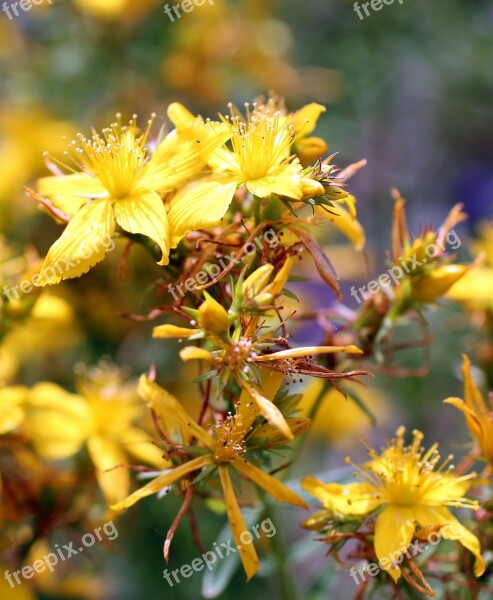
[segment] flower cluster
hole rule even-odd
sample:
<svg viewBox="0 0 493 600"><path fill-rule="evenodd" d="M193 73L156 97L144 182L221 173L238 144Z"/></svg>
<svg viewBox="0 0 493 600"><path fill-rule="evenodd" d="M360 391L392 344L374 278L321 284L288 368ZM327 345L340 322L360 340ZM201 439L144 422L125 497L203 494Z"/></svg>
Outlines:
<svg viewBox="0 0 493 600"><path fill-rule="evenodd" d="M191 501L225 512L248 580L261 568L256 547L241 542L248 527L242 507L254 504L273 514L273 500L307 510L309 495L296 491L289 473L314 422L323 436L349 400L368 415L366 384L373 370L396 377L410 373L394 362L395 351L418 346L428 350L431 337L395 344L401 326L417 321L426 333L425 311L448 294L491 317L491 301L472 306L460 284L473 277L487 251L465 265L443 243L452 229L466 218L460 206L454 207L438 231L428 227L413 239L407 228L403 200L396 191L390 268L413 261L398 287L371 293L357 312L344 304L344 288L324 246L323 234L344 235L357 253L365 246L365 231L356 217L356 199L347 189L349 179L365 164L365 160L339 169L324 140L312 135L325 108L315 102L290 113L281 99L272 95L239 108L231 104L215 121L192 113L179 102L169 105L166 123L157 134L154 114L142 130L135 115L126 123L120 115L103 131L65 139L65 153L52 152L44 157L53 175L41 178L27 194L64 229L42 260L33 250L20 257L4 242L0 247L0 285L5 285L0 307L0 454L2 495L0 548L10 545L9 564L22 562L31 549L45 544L57 526L98 522L105 516L119 514L146 497L173 490L183 502L163 542L166 561L179 523L189 517L198 547L200 534ZM391 563L379 576L398 594L401 576L410 588L433 595L429 579L436 575L454 591L454 569L467 581L484 576L488 564L482 550L492 540L488 485L493 460L491 410L474 380L469 359L464 356L465 397L445 400L463 412L477 446L456 468L440 456L437 442L425 450L421 431L414 430L411 444L406 444L403 426L379 453L367 442L369 459L360 466L347 459L359 481L348 483L333 477L302 476L300 487L321 502L324 509L308 518L300 512L303 527L320 533L341 562L383 560L402 549L421 542L431 530L444 540L457 541L476 560L471 570L468 554L447 554L442 543L431 554L399 564ZM123 280L137 264L154 295L143 314L119 313L135 332L143 322L153 321L152 340L138 337L146 372L137 385L123 368L102 360L95 368L78 364L72 390L68 381L23 380L20 374L32 358L24 347L54 347L53 354L70 353L82 336L80 319L93 333L108 326L97 278L77 301L73 291L84 282L65 282L85 275L116 271ZM173 356L190 381L172 394L158 351ZM331 303L329 309L313 307L307 293L314 271ZM36 273L36 288L12 301L5 289ZM319 343L297 343L292 336L310 320ZM224 266L209 279L196 276L217 262ZM490 463L480 476L469 467L480 458ZM491 229L485 228L479 245L491 247ZM131 471L151 480L136 487ZM59 341L51 326L64 329L63 341ZM109 246L100 242L112 240L112 254L103 265ZM356 597L362 598L369 584L365 580ZM165 293L175 284L182 297ZM81 240L95 251L83 254ZM268 244L267 231L280 243ZM62 260L68 267L61 271L55 268ZM103 311L84 311L87 304ZM46 496L58 498L47 506Z"/></svg>

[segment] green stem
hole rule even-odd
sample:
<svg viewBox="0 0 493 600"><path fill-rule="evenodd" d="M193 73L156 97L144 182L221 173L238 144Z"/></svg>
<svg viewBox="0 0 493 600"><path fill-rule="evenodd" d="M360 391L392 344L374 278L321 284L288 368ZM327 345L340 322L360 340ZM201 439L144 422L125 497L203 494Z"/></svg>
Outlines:
<svg viewBox="0 0 493 600"><path fill-rule="evenodd" d="M298 600L295 584L288 566L287 557L283 543L279 521L277 517L277 510L275 504L272 500L266 493L259 489L259 492L263 500L265 513L272 521L276 534L272 536L271 541L276 563L281 592L281 597L285 600Z"/></svg>
<svg viewBox="0 0 493 600"><path fill-rule="evenodd" d="M313 404L311 408L308 416L311 420L315 419L323 399L328 390L330 385L328 382L324 381L322 387ZM303 436L302 440L303 439L307 436Z"/></svg>
<svg viewBox="0 0 493 600"><path fill-rule="evenodd" d="M156 262L161 261L161 251L157 245L151 240L147 237L143 235L139 234L132 234L126 233L125 236L130 239L136 243L141 244L148 252Z"/></svg>
<svg viewBox="0 0 493 600"><path fill-rule="evenodd" d="M314 420L317 414L323 399L329 388L330 385L331 384L324 380L323 385L314 402L310 410L308 417L309 419ZM293 449L293 454L299 457L309 433L310 429L296 440ZM294 460L283 472L282 480L288 479L292 469L294 465Z"/></svg>
<svg viewBox="0 0 493 600"><path fill-rule="evenodd" d="M262 222L261 207L261 199L255 196L254 195L253 203L254 213L255 225L257 226Z"/></svg>

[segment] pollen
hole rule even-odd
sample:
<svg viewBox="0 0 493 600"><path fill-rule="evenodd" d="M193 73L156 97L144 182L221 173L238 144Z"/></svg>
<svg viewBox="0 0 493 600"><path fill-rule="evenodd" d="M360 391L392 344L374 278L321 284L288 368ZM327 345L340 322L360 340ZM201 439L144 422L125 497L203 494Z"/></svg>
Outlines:
<svg viewBox="0 0 493 600"><path fill-rule="evenodd" d="M253 103L252 108L246 104L247 116L246 120L234 113L234 108L230 105L231 115L222 119L231 127L231 142L234 154L241 172L246 180L252 181L264 177L281 164L288 159L295 134L293 127L280 112Z"/></svg>
<svg viewBox="0 0 493 600"><path fill-rule="evenodd" d="M477 502L466 498L457 497L458 483L477 477L474 472L462 477L453 476L454 466L450 464L454 455L450 455L443 461L435 443L427 451L422 447L423 433L417 430L413 431L412 444L404 445L405 428L401 427L397 430L396 435L379 454L369 445L368 452L371 460L360 467L346 459L355 469L357 477L371 486L376 494L381 494L387 503L402 506L412 506L424 504L473 508L477 508Z"/></svg>
<svg viewBox="0 0 493 600"><path fill-rule="evenodd" d="M116 115L117 120L99 134L95 130L89 139L80 133L76 135L76 139L67 144L67 149L64 154L70 164L58 163L67 170L75 172L80 171L98 180L107 191L109 196L115 200L127 198L137 191L140 182L143 169L148 159L148 154L146 146L155 115L152 115L144 132L138 136L137 118L135 114L127 125L122 125L120 113Z"/></svg>

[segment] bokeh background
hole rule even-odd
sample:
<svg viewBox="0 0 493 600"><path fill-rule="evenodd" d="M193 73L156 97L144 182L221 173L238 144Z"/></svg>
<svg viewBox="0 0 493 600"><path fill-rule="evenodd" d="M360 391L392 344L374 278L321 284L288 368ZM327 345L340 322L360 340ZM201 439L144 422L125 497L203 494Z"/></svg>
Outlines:
<svg viewBox="0 0 493 600"><path fill-rule="evenodd" d="M290 110L314 100L328 107L317 128L342 166L366 157L368 164L351 182L351 190L358 198L358 216L367 231L368 247L362 256L334 246L332 257L341 275L355 281L384 272L385 250L389 248L392 211L390 188L396 185L407 200L410 229L417 233L430 224L439 225L452 205L462 201L471 219L459 230L464 243L460 254L467 258L466 242L482 219L493 218L493 6L490 0L398 0L360 21L350 0L213 0L172 22L165 14L162 0L44 0L12 20L0 11L0 226L10 245L0 245L0 262L11 253L44 254L57 236L60 228L23 191L46 172L42 152L63 153L62 136L107 125L118 111L124 115L157 113L157 123L165 125L166 106L175 99L205 116L227 111L228 101L239 105L271 90L285 97ZM120 251L80 281L63 283L54 293L61 303L36 315L1 342L0 375L5 381L31 384L47 378L71 389L77 362L94 364L103 356L129 366L137 376L155 362L161 383L185 396L192 374L181 367L175 346L150 339L151 323L136 323L121 317L121 313L144 313L160 299L152 283L160 272L138 249L133 251L125 277L117 277ZM371 430L369 419L354 404L332 397L292 475L337 470L348 448L358 459L358 434L364 429L377 444L400 423L421 428L459 454L468 438L460 415L442 409L441 400L462 390L458 372L461 351L474 352L477 341L467 318L456 306L446 305L428 316L434 336L429 375L396 380L380 373L364 394L377 419L377 429ZM204 581L200 572L171 589L163 579L162 542L180 504L172 495L161 501L147 500L118 520L119 538L110 548L96 549L86 564L74 560L63 567L69 577L80 569L94 571L105 581L103 597L136 600L219 598L241 600L260 594L281 599L272 565L266 564L260 576L246 587L243 573L229 562ZM282 540L292 556L292 567L303 599L352 598L356 590L351 580L325 559L326 549L296 527L303 516L288 508L282 512ZM198 556L185 523L176 536L169 569L178 568ZM197 507L204 545L209 549L224 526L224 516ZM334 300L326 288L315 286L310 290L297 289L307 302L326 306ZM25 588L7 592L6 600L37 597ZM318 333L299 329L298 340L317 338ZM403 356L403 366L412 366L419 356ZM64 598L40 594L39 598Z"/></svg>

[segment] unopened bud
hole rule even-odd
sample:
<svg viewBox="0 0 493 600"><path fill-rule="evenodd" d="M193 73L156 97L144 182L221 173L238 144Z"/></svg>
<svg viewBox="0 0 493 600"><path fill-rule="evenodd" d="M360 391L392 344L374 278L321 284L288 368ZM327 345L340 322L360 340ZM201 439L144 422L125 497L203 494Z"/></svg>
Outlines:
<svg viewBox="0 0 493 600"><path fill-rule="evenodd" d="M201 329L212 333L219 334L226 333L229 329L229 317L227 311L211 296L206 292L204 292L205 299L198 310L198 321Z"/></svg>
<svg viewBox="0 0 493 600"><path fill-rule="evenodd" d="M428 275L413 282L412 293L413 298L421 302L431 302L447 293L452 286L460 279L464 276L468 269L466 265L446 265L435 270Z"/></svg>

